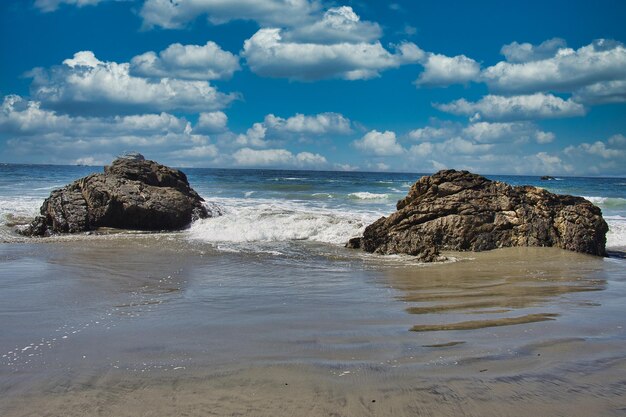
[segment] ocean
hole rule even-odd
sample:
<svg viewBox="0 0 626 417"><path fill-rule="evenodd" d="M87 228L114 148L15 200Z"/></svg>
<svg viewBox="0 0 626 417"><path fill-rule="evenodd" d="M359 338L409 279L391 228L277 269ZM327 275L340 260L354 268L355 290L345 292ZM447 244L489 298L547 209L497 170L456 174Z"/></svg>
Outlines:
<svg viewBox="0 0 626 417"><path fill-rule="evenodd" d="M164 233L116 232L37 239L18 237L12 229L36 214L42 202L52 190L102 168L95 167L0 164L0 415L25 415L427 415L621 415L626 409L626 334L624 330L626 311L626 178L561 178L547 182L531 176L486 176L513 185L535 185L556 193L583 196L601 208L610 229L606 241L611 257L601 258L550 248L510 248L481 253L451 253L446 263L420 264L408 256L377 256L342 247L378 217L394 212L396 203L422 174L259 170L184 169L190 182L217 216L195 222L186 230Z"/></svg>

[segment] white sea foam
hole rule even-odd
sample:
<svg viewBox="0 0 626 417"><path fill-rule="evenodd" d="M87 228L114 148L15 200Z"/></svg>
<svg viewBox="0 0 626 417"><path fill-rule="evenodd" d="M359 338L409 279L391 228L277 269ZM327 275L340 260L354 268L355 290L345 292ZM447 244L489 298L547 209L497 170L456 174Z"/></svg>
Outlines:
<svg viewBox="0 0 626 417"><path fill-rule="evenodd" d="M626 218L618 215L619 216L610 216L604 217L609 227L609 230L607 234L607 241L606 245L608 249L617 248L626 248Z"/></svg>
<svg viewBox="0 0 626 417"><path fill-rule="evenodd" d="M355 214L349 215L336 211L303 206L292 203L264 202L251 205L244 205L239 201L224 202L224 212L222 216L205 219L194 222L186 233L190 239L216 243L241 242L270 242L300 240L305 240L337 244L343 244L350 238L361 234L366 226L378 217L374 214Z"/></svg>
<svg viewBox="0 0 626 417"><path fill-rule="evenodd" d="M13 222L16 218L28 218L36 216L43 201L43 199L36 197L26 197L22 196L8 197L9 196L0 198L0 224L2 225Z"/></svg>
<svg viewBox="0 0 626 417"><path fill-rule="evenodd" d="M375 200L386 199L388 198L388 194L380 194L368 192L353 192L355 193L350 193L348 196L353 199L368 200Z"/></svg>
<svg viewBox="0 0 626 417"><path fill-rule="evenodd" d="M599 206L603 207L611 208L626 207L626 198L614 197L592 196L584 196L582 197Z"/></svg>

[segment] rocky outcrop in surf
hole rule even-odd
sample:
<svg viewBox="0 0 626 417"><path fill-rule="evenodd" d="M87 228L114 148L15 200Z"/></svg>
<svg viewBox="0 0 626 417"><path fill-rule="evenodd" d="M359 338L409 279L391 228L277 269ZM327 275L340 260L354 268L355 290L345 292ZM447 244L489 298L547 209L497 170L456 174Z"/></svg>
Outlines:
<svg viewBox="0 0 626 417"><path fill-rule="evenodd" d="M104 168L104 173L90 175L52 192L42 205L40 213L30 225L17 231L25 235L34 236L47 236L57 233L74 233L88 231L101 227L141 230L171 230L183 228L193 220L208 217L208 212L201 202L205 201L191 188L184 173L149 160L145 160L141 154L133 154L129 156L120 157Z"/></svg>
<svg viewBox="0 0 626 417"><path fill-rule="evenodd" d="M346 247L359 248L371 253L388 254L407 254L414 255L426 262L438 260L440 250L467 251L481 251L504 247L525 246L552 246L583 253L604 256L608 228L599 208L583 198L565 195L557 195L533 186L513 186L464 171L444 170L430 176L421 177L410 189L408 195L397 203L397 211L388 217L383 217L367 227L362 237L351 239Z"/></svg>

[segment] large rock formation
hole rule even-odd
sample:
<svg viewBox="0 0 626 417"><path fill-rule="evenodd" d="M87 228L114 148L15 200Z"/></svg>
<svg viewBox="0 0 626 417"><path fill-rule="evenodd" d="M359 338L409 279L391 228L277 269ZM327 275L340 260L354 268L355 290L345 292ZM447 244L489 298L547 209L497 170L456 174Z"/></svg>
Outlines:
<svg viewBox="0 0 626 417"><path fill-rule="evenodd" d="M405 198L397 203L397 211L388 217L383 217L367 227L362 238L351 239L346 246L380 254L394 254L401 253L414 255L425 261L433 261L437 259L440 250L469 251L481 251L504 247L523 246L553 246L578 252L604 256L608 226L602 217L600 209L585 199L566 195L557 195L540 188L529 186L515 187L464 171L444 170L430 176L424 176L413 185Z"/></svg>
<svg viewBox="0 0 626 417"><path fill-rule="evenodd" d="M169 230L183 228L194 219L208 217L207 209L202 204L203 200L190 186L184 173L149 160L145 160L139 153L131 156L118 158L111 165L104 168L104 174L92 174L53 192L44 202L40 210L41 214L27 227L18 231L23 234L34 236L48 236L55 233L73 233L92 230L101 227L106 227L141 230Z"/></svg>

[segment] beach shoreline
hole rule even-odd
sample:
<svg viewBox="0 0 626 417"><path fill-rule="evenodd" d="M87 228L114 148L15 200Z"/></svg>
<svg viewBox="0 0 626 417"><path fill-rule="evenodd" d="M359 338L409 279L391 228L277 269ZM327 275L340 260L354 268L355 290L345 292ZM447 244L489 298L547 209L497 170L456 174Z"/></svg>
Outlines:
<svg viewBox="0 0 626 417"><path fill-rule="evenodd" d="M5 416L48 415L313 415L456 415L461 411L468 415L619 415L623 410L625 360L622 347L625 336L620 319L625 278L620 258L602 258L551 248L512 248L480 253L453 253L456 262L429 265L407 264L402 258L371 256L326 244L294 243L283 253L222 252L175 234L97 237L50 244L2 244L2 272L12 271L13 284L4 282L2 353L17 351L9 365L3 357L0 409ZM525 316L534 314L553 314L552 319L505 326L410 332L413 326ZM28 298L21 298L15 290L18 281L27 286Z"/></svg>

